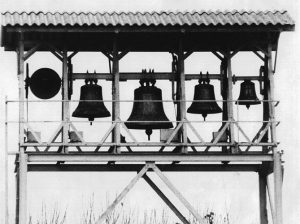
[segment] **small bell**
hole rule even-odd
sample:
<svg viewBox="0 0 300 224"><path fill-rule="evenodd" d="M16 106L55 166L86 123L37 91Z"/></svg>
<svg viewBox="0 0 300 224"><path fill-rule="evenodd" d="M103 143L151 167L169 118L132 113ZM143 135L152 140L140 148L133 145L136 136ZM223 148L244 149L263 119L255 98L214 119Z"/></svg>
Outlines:
<svg viewBox="0 0 300 224"><path fill-rule="evenodd" d="M195 86L194 96L194 100L191 105L186 112L196 114L202 114L203 117L205 121L207 114L221 113L223 111L222 110L215 101L214 86L209 84L209 81L205 81L201 79L200 78L199 83L199 84ZM204 102L200 102L201 100L205 100Z"/></svg>
<svg viewBox="0 0 300 224"><path fill-rule="evenodd" d="M111 116L110 112L108 111L103 102L102 91L102 87L98 85L97 84L97 80L93 80L92 79L88 80L85 80L85 85L81 87L80 100L79 104L75 110L72 114L73 117L86 118L90 121L90 125L91 124L95 117L96 118L107 117Z"/></svg>
<svg viewBox="0 0 300 224"><path fill-rule="evenodd" d="M241 83L240 92L239 99L238 97L238 102L235 103L241 105L246 105L247 109L249 109L250 105L254 105L259 104L261 103L257 97L255 89L255 87L254 83L249 80L245 80L245 81Z"/></svg>

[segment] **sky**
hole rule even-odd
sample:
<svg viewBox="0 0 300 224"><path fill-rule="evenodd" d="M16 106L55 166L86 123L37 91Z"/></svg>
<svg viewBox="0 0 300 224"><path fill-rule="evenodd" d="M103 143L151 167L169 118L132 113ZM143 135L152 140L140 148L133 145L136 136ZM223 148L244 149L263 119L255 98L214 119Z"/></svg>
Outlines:
<svg viewBox="0 0 300 224"><path fill-rule="evenodd" d="M285 171L283 191L284 215L285 223L297 223L300 217L300 198L297 194L300 184L299 166L300 154L297 148L299 142L297 135L300 124L299 114L300 110L299 98L300 94L298 87L300 83L297 76L299 72L299 33L296 26L296 32L288 32L281 34L275 80L275 97L281 102L276 109L276 118L282 122L278 127L277 133L280 144L279 148L284 151ZM77 223L88 205L90 200L94 198L96 208L100 209L105 203L107 193L112 201L116 193L120 192L133 177L133 173L128 174L108 173L28 173L28 194L29 214L35 217L39 217L43 203L50 210L57 206L60 210L68 209L68 223ZM286 9L298 24L299 18L298 13L299 3L295 0L286 1L280 0L267 0L263 1L255 0L209 0L187 0L183 1L175 0L156 0L148 1L142 0L84 1L74 0L70 1L46 0L35 1L31 0L0 0L1 11L70 11L93 11L155 11L168 10L172 11L215 10L263 10ZM258 218L258 197L257 174L229 173L224 174L214 173L183 173L173 174L166 173L169 178L191 203L201 210L211 209L220 213L229 210L235 223L255 223ZM0 70L3 78L0 84L0 120L3 125L4 117L4 97L17 100L16 54L12 52L5 52L0 48ZM169 54L157 54L153 55L145 53L134 54L130 52L120 63L120 71L139 71L144 68L155 68L155 71L169 71L171 62ZM161 209L165 207L161 201L144 182L140 181L129 194L124 202L127 207L149 210L155 208ZM79 72L92 71L108 72L107 60L103 55L87 53L74 56L74 71ZM186 62L186 73L198 73L199 71L217 73L219 69L219 61L211 54L192 54ZM256 75L261 62L252 54L238 53L233 60L233 73L237 75ZM61 63L51 55L43 53L39 53L32 56L28 62L30 66L30 73L41 67L50 67L61 73ZM30 109L31 119L41 118L46 110L47 119L58 119L59 115L52 109L58 105L32 105ZM13 167L14 157L9 158L9 177L10 219L13 220L14 212L14 178ZM122 99L132 99L134 89L138 87L137 83L131 82L127 84L121 83ZM242 118L260 119L257 115L261 110L254 106L248 111L244 108L239 108L239 114ZM90 127L82 125L78 128L84 130L86 139L94 139L99 131L97 123ZM16 126L11 126L9 134L9 151L16 151ZM49 126L45 131L41 125L35 125L36 130L43 130L42 136L45 140L55 130L55 125ZM4 143L0 148L0 180L4 179ZM110 83L101 80L98 84L102 85L104 98L109 99L110 95ZM163 99L170 98L170 86L158 81L157 86L163 89ZM75 81L74 86L74 92L73 99L79 99L79 89L84 81ZM187 86L187 99L193 99L193 87L197 81L191 81ZM173 106L166 103L164 107L167 115L170 119L174 119ZM123 119L127 119L131 110L131 106L121 105ZM17 117L18 109L11 105L9 117L13 119ZM4 200L4 184L0 184L0 201ZM4 220L3 203L0 203L0 223ZM219 90L217 82L212 82L215 86L216 98L220 98ZM239 88L239 82L235 86L234 98L238 98ZM141 139L145 141L146 137L142 132L133 132ZM4 142L4 130L1 126L0 141ZM213 131L217 127L208 125L207 130ZM221 118L216 115L207 119L215 120ZM211 137L211 132L202 134L206 138ZM254 126L249 133L254 134L256 130ZM153 139L157 138L159 134L153 133ZM163 190L167 190L160 182L159 184ZM72 109L76 109L76 104L72 104ZM158 183L156 176L150 175ZM191 116L191 120L200 118ZM256 82L256 89L258 95L258 86ZM110 103L105 104L110 108ZM30 95L31 99L37 99Z"/></svg>

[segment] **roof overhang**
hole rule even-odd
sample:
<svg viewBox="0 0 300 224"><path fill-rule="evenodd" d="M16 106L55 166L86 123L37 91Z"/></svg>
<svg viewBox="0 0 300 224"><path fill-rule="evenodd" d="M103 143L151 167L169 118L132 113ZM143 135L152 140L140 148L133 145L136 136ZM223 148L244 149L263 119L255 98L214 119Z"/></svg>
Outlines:
<svg viewBox="0 0 300 224"><path fill-rule="evenodd" d="M54 45L59 49L65 48L70 51L108 51L112 50L113 42L116 38L118 41L118 50L135 51L145 51L172 52L177 50L179 38L183 41L183 46L186 51L212 51L235 50L247 51L256 50L258 47L264 49L270 44L276 49L279 35L281 31L293 31L295 25L292 19L285 11L281 12L235 12L205 12L183 13L133 13L105 14L97 13L93 14L85 13L80 14L72 13L59 13L55 14L43 13L6 13L2 14L2 45L8 51L16 49L21 35L24 41L25 50L30 49L38 43L50 43ZM41 47L39 50L46 51L49 49Z"/></svg>

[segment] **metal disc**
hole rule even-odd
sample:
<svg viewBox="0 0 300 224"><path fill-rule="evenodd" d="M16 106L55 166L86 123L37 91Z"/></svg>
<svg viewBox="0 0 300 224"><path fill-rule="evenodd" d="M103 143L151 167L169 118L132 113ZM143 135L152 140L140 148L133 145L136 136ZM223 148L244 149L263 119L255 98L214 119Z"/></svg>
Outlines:
<svg viewBox="0 0 300 224"><path fill-rule="evenodd" d="M61 85L61 79L57 73L53 70L49 68L42 68L40 69L39 69L33 73L30 79L30 85L29 85L32 92L35 96L41 99L49 99L53 97L59 92Z"/></svg>

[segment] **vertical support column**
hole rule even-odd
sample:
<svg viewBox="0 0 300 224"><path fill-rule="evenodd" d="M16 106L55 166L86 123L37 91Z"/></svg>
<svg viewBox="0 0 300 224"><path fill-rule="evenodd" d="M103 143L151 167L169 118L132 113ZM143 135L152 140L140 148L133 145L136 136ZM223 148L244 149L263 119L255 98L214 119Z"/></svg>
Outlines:
<svg viewBox="0 0 300 224"><path fill-rule="evenodd" d="M27 224L27 155L23 152L25 151L21 151L19 155L19 171L18 169L19 175L19 219L19 223L17 224Z"/></svg>
<svg viewBox="0 0 300 224"><path fill-rule="evenodd" d="M62 71L62 78L63 82L62 95L62 101L63 99L62 108L62 113L63 124L62 139L64 147L63 148L63 152L66 153L68 152L68 148L65 146L68 142L69 122L70 120L69 99L68 76L68 61L67 50L65 49L63 50Z"/></svg>
<svg viewBox="0 0 300 224"><path fill-rule="evenodd" d="M182 137L182 142L186 144L187 142L187 132L185 120L186 120L186 106L185 87L185 81L184 62L184 58L183 43L182 36L179 41L178 56L178 64L179 70L178 75L179 73L178 82L178 89L179 91L178 96L180 101L178 110L181 123L182 121L184 122L181 129ZM181 150L182 153L187 153L188 151L186 146L183 146Z"/></svg>
<svg viewBox="0 0 300 224"><path fill-rule="evenodd" d="M233 86L232 77L231 58L230 52L227 52L226 56L227 72L227 94L227 105L228 119L231 123L230 124L230 140L232 144L235 144L234 129L233 116L233 104L232 100L233 100L232 94ZM237 147L231 147L231 153L237 153Z"/></svg>
<svg viewBox="0 0 300 224"><path fill-rule="evenodd" d="M18 78L19 98L19 144L20 148L21 146L24 142L24 111L25 113L24 104L25 97L24 88L25 88L24 81L24 44L23 33L20 33L19 39L19 43L17 55L18 59ZM20 150L22 150L21 147Z"/></svg>
<svg viewBox="0 0 300 224"><path fill-rule="evenodd" d="M260 206L259 204L260 210L260 224L268 224L267 207L267 176L264 172L260 172L258 173L259 179L259 200Z"/></svg>
<svg viewBox="0 0 300 224"><path fill-rule="evenodd" d="M270 86L269 88L268 70L268 59L265 55L264 64L264 68L263 81L264 85L262 86L264 87L263 92L263 100L268 100L268 93ZM268 121L269 119L269 102L263 102L263 119L264 121ZM268 142L268 130L262 139L262 142ZM268 146L263 146L262 148L263 152L268 153ZM267 124L265 123L264 123L265 125Z"/></svg>
<svg viewBox="0 0 300 224"><path fill-rule="evenodd" d="M18 158L19 162L17 169L16 180L16 223L19 224L25 224L27 221L27 181L27 158L25 152L25 148L21 146L24 142L24 102L25 98L24 79L24 38L23 33L20 33L17 53L18 61L17 65L18 73L18 77L19 99L19 154Z"/></svg>
<svg viewBox="0 0 300 224"><path fill-rule="evenodd" d="M113 121L117 121L118 122L120 118L120 104L119 79L119 62L117 46L117 36L115 36L113 44L113 62L112 71L113 75L112 88L112 95L113 103L112 103L114 110L113 108L113 113L112 117ZM117 123L113 131L113 137L114 143L119 144L120 144L120 123ZM120 147L117 145L114 149L113 153L120 153Z"/></svg>
<svg viewBox="0 0 300 224"><path fill-rule="evenodd" d="M227 78L227 62L226 60L222 60L221 62L220 69L220 73L222 77L221 78L221 93L223 102L222 103L222 110L223 108L222 116L222 120L228 120L228 115L227 104L226 100L227 100L228 79ZM222 146L222 152L227 152L228 150L226 146ZM222 127L226 125L226 122L223 122L222 125ZM228 130L226 130L226 135L228 132Z"/></svg>
<svg viewBox="0 0 300 224"><path fill-rule="evenodd" d="M274 187L275 217L274 224L282 224L283 222L282 211L282 180L281 155L276 146L273 147L273 161L274 183ZM272 46L270 43L268 46L267 59L268 57L268 69L269 87L268 91L269 109L269 119L271 123L271 137L272 143L277 143L276 133L275 114L275 109L274 102L269 102L274 100L274 76L273 72L272 53Z"/></svg>
<svg viewBox="0 0 300 224"><path fill-rule="evenodd" d="M8 183L8 116L8 108L7 95L5 98L5 155L4 159L5 165L5 224L8 224L9 222L9 212L8 195L8 188L9 190Z"/></svg>

